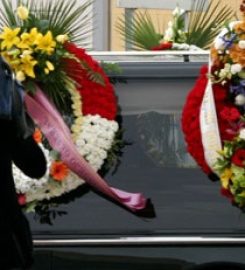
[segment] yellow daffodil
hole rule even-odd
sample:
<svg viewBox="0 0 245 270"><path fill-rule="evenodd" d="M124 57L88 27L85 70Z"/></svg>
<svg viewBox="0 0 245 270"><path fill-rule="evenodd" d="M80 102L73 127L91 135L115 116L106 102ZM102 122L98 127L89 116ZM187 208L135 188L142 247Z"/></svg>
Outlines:
<svg viewBox="0 0 245 270"><path fill-rule="evenodd" d="M53 38L51 31L49 31L43 36L44 35L39 35L36 40L35 43L37 45L37 49L40 50L45 53L50 54L48 55L52 54L56 45L56 43Z"/></svg>
<svg viewBox="0 0 245 270"><path fill-rule="evenodd" d="M25 80L26 79L25 75L23 71L17 71L16 74L16 79L21 82Z"/></svg>
<svg viewBox="0 0 245 270"><path fill-rule="evenodd" d="M63 35L59 35L56 37L56 41L62 44L66 42L67 40L68 42L68 38L69 39L67 34Z"/></svg>
<svg viewBox="0 0 245 270"><path fill-rule="evenodd" d="M30 77L35 78L34 67L38 62L34 59L33 58L31 55L26 55L21 58L21 69L24 73Z"/></svg>
<svg viewBox="0 0 245 270"><path fill-rule="evenodd" d="M232 173L233 174L231 169L230 168L226 168L222 174L221 174L220 178L222 185L225 189L227 189L229 185L229 181L230 181L232 177Z"/></svg>
<svg viewBox="0 0 245 270"><path fill-rule="evenodd" d="M45 74L49 74L51 70L52 71L55 69L53 64L49 61L46 61L46 68L44 70Z"/></svg>
<svg viewBox="0 0 245 270"><path fill-rule="evenodd" d="M22 20L26 20L27 19L29 15L29 11L26 7L21 5L21 7L20 5L17 9L17 13L18 17Z"/></svg>
<svg viewBox="0 0 245 270"><path fill-rule="evenodd" d="M5 51L1 53L1 55L5 60L11 67L14 70L16 70L20 64L20 60L17 56L17 58L12 55L10 55L8 51Z"/></svg>
<svg viewBox="0 0 245 270"><path fill-rule="evenodd" d="M19 28L11 29L7 27L4 27L4 31L3 32L0 36L0 39L2 39L1 46L2 49L6 49L5 48L8 50L12 48L12 47L16 45L20 42L20 37L19 39L18 35L21 29Z"/></svg>
<svg viewBox="0 0 245 270"><path fill-rule="evenodd" d="M42 34L38 32L37 28L32 28L30 32L28 33L26 32L21 35L21 40L19 44L17 44L18 47L22 49L29 49L34 45L36 40L41 37L42 37Z"/></svg>

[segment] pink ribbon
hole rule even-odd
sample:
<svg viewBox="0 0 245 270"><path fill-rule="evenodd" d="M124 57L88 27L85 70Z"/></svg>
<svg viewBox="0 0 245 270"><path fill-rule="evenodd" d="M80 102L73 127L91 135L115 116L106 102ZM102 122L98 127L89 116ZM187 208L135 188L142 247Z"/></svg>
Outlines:
<svg viewBox="0 0 245 270"><path fill-rule="evenodd" d="M62 118L54 106L47 98L39 88L33 96L26 94L24 99L28 114L29 114L40 128L46 137L53 149L59 152L61 156L61 160L69 167L69 169L75 173L87 183L99 191L125 206L134 212L145 208L147 201L141 193L130 193L110 187L85 160L79 153L72 141L71 135L69 130Z"/></svg>

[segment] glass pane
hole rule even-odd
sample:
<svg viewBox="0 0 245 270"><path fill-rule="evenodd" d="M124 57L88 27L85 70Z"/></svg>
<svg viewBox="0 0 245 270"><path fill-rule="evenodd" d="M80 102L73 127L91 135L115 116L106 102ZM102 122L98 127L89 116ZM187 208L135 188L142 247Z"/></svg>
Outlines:
<svg viewBox="0 0 245 270"><path fill-rule="evenodd" d="M133 192L142 192L151 199L155 207L156 219L144 219L138 217L90 191L66 205L61 205L57 210L66 212L66 214L57 217L53 222L54 226L42 225L30 216L31 223L36 239L40 235L59 234L76 236L81 235L85 236L94 235L100 236L105 235L181 235L213 233L218 234L243 234L245 226L245 216L241 214L240 210L230 205L229 201L219 194L220 184L211 182L195 164L186 151L180 126L181 112L187 94L193 85L202 63L168 63L164 62L143 64L129 63L124 65L124 75L129 78L127 84L121 83L116 85L116 89L122 114L122 124L125 131L124 139L131 144L124 149L120 165L115 173L111 172L105 176L110 185Z"/></svg>

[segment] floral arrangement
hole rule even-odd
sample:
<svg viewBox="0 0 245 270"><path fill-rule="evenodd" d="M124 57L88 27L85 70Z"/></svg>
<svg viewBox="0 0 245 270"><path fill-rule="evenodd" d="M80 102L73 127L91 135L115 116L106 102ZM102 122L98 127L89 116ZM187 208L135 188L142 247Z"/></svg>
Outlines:
<svg viewBox="0 0 245 270"><path fill-rule="evenodd" d="M187 33L185 30L185 10L180 8L178 5L172 12L173 18L174 19L168 22L168 26L163 36L163 41L158 45L153 47L152 50L171 50L169 49L176 50L190 50L194 51L202 49L194 45L191 45L187 44Z"/></svg>
<svg viewBox="0 0 245 270"><path fill-rule="evenodd" d="M178 6L175 8L172 14L172 20L168 23L166 31L160 30L156 26L153 20L147 11L142 12L138 11L134 12L133 17L126 14L123 18L119 18L116 28L130 47L130 49L137 50L192 50L209 49L214 38L219 32L221 27L223 27L224 21L231 20L234 16L234 10L228 5L221 2L208 1L204 0L196 0L191 2L190 8L188 12L182 9Z"/></svg>
<svg viewBox="0 0 245 270"><path fill-rule="evenodd" d="M194 89L190 92L183 110L182 125L189 151L204 171L213 179L220 179L221 185L221 193L230 199L233 204L244 210L245 208L245 60L245 43L244 39L245 27L245 20L228 23L216 38L211 48L209 70L205 67L201 70L201 74L195 85ZM210 103L212 99L207 99L208 84L211 84L214 105L215 109L213 114L209 112L206 116L208 120L215 122L211 118L216 119L218 130L218 135L220 142L220 146L209 150L204 138L205 132L202 126L202 112L205 108L203 104L205 103L204 99ZM212 154L212 150L216 152L214 162L208 162L207 153ZM245 16L245 0L241 6L241 10ZM215 140L215 136L209 128L210 134L210 138Z"/></svg>
<svg viewBox="0 0 245 270"><path fill-rule="evenodd" d="M20 203L34 209L38 202L47 199L60 196L76 188L86 182L106 195L134 211L145 207L145 200L141 194L131 194L109 187L106 183L96 172L101 169L104 162L108 157L108 153L116 142L116 137L119 127L115 120L117 113L117 102L113 87L100 65L82 49L74 45L78 38L83 38L81 28L81 14L88 14L87 10L91 3L87 1L85 4L79 6L75 0L68 3L64 1L47 1L45 2L32 0L25 3L17 1L17 10L10 0L3 0L3 8L0 20L3 30L0 36L0 51L2 56L8 63L12 69L16 78L25 88L24 99L27 112L35 122L37 126L33 136L44 152L48 165L46 175L41 179L31 179L23 174L17 167L13 167L15 183Z"/></svg>

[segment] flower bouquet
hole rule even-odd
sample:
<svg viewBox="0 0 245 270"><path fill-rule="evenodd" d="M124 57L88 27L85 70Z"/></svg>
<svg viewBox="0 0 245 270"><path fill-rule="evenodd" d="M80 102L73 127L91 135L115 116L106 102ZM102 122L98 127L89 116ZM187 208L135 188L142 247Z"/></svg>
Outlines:
<svg viewBox="0 0 245 270"><path fill-rule="evenodd" d="M115 120L117 112L117 105L114 90L108 78L98 63L82 49L75 44L84 40L87 34L81 31L89 20L88 9L92 7L90 1L86 1L84 5L79 5L76 0L69 1L62 1L54 0L46 1L32 0L24 2L16 1L15 5L9 0L2 0L3 7L0 13L0 25L3 29L0 35L0 47L1 55L11 67L16 78L24 86L23 100L28 114L34 121L37 127L33 136L44 152L48 163L48 169L46 175L41 179L31 179L24 175L15 167L13 168L16 187L20 203L33 209L39 201L46 200L65 194L76 188L85 182L102 193L125 206L132 211L143 209L146 205L146 199L140 194L131 194L111 187L96 173L102 166L116 142L116 135L118 131L118 125Z"/></svg>
<svg viewBox="0 0 245 270"><path fill-rule="evenodd" d="M204 171L214 180L220 179L221 185L221 192L230 199L233 204L245 211L245 60L245 15L242 21L235 21L225 25L225 27L215 39L211 48L210 57L209 69L204 67L201 71L201 74L194 88L189 95L183 111L182 124L189 151ZM244 16L245 14L245 0L240 7Z"/></svg>
<svg viewBox="0 0 245 270"><path fill-rule="evenodd" d="M225 20L231 20L234 16L234 12L230 7L219 2L215 3L211 1L202 0L192 1L191 7L189 12L177 6L172 13L172 20L168 22L167 28L163 31L157 29L152 18L151 17L148 12L135 11L133 18L131 16L120 19L117 25L118 30L128 44L135 50L184 50L200 50L209 48L211 43L216 35L217 35ZM212 14L218 14L215 16Z"/></svg>

